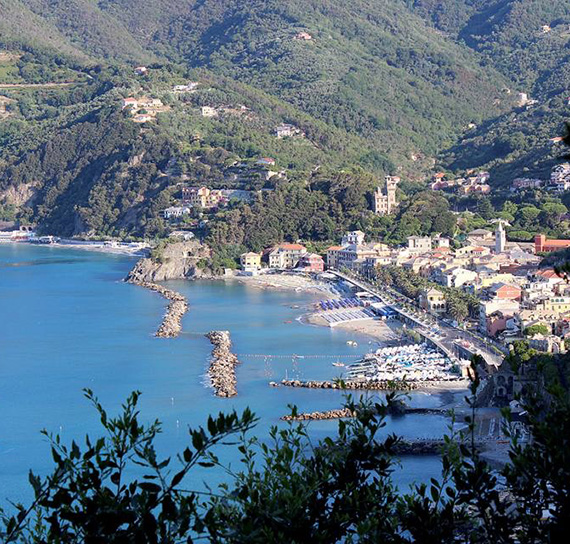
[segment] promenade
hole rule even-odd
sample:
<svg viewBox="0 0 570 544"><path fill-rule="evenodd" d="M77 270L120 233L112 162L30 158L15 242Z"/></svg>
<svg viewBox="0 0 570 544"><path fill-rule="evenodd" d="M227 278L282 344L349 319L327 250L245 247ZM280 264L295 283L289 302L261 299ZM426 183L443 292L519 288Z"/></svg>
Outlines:
<svg viewBox="0 0 570 544"><path fill-rule="evenodd" d="M387 306L397 312L402 321L412 324L416 332L431 342L444 353L453 360L457 359L457 343L468 343L472 353L481 355L486 362L488 366L497 368L501 365L503 358L506 353L505 348L497 345L491 341L467 331L458 328L443 320L419 311L412 312L406 308L388 293L379 289L363 279L334 270L329 270L330 273L356 287L377 297ZM392 290L401 299L405 296Z"/></svg>

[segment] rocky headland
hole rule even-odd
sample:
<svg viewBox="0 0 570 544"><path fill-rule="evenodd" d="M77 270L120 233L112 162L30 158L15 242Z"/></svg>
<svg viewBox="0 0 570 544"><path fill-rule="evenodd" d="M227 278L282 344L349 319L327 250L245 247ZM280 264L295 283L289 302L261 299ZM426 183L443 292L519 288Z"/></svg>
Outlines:
<svg viewBox="0 0 570 544"><path fill-rule="evenodd" d="M211 278L212 274L207 265L211 257L211 251L209 247L196 241L169 243L153 250L150 257L143 258L138 261L127 277L127 281L139 284L143 282L156 282L174 279L197 278Z"/></svg>
<svg viewBox="0 0 570 544"><path fill-rule="evenodd" d="M213 387L217 396L228 398L237 395L237 381L235 372L235 368L239 363L237 356L231 350L232 345L229 331L211 331L205 335L210 341L213 346L212 355L210 366L208 373Z"/></svg>
<svg viewBox="0 0 570 544"><path fill-rule="evenodd" d="M204 265L209 261L211 253L208 247L195 241L170 243L154 249L150 257L141 258L135 265L128 275L125 281L157 292L170 301L165 315L162 322L154 336L164 338L172 338L178 336L182 328L182 317L188 310L188 303L185 297L179 293L156 283L158 281L196 277L211 277L210 273Z"/></svg>

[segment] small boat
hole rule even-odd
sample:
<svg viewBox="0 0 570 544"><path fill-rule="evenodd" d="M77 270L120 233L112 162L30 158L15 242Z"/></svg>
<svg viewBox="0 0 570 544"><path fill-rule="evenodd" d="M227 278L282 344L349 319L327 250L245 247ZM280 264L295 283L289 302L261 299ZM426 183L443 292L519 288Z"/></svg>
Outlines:
<svg viewBox="0 0 570 544"><path fill-rule="evenodd" d="M336 367L344 367L345 365L344 363L338 362L333 362L332 365Z"/></svg>
<svg viewBox="0 0 570 544"><path fill-rule="evenodd" d="M291 320L287 320L283 322L289 324L293 322Z"/></svg>
<svg viewBox="0 0 570 544"><path fill-rule="evenodd" d="M358 345L357 342L350 340L345 343L350 346L355 347Z"/></svg>

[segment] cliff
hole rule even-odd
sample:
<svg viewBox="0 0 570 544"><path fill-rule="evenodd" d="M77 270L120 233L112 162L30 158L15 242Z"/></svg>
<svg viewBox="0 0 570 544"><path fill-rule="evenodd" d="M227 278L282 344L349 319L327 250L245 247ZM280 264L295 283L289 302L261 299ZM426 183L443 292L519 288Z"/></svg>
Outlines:
<svg viewBox="0 0 570 544"><path fill-rule="evenodd" d="M169 244L159 250L156 250L151 258L143 258L138 261L127 277L127 281L134 283L156 282L174 279L195 278L212 277L211 271L203 265L210 259L211 252L209 247L195 241L179 242Z"/></svg>

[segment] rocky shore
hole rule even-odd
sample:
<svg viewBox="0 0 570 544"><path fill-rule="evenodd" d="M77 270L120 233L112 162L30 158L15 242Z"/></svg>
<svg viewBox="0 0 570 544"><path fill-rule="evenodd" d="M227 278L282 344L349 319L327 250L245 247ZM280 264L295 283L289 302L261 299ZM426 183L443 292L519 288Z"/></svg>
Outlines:
<svg viewBox="0 0 570 544"><path fill-rule="evenodd" d="M164 247L154 249L151 257L140 259L129 273L127 280L135 283L164 281L174 279L197 278L212 278L212 273L204 267L211 257L211 252L208 247L195 241L169 243Z"/></svg>
<svg viewBox="0 0 570 544"><path fill-rule="evenodd" d="M178 292L168 289L160 285L150 282L142 281L138 281L131 279L129 282L140 286L158 293L170 301L166 313L160 326L155 334L156 337L165 338L170 338L177 337L181 331L182 327L181 321L183 316L188 310L188 304L186 298Z"/></svg>
<svg viewBox="0 0 570 544"><path fill-rule="evenodd" d="M211 363L208 373L213 387L217 396L224 397L231 397L237 395L235 368L239 361L236 355L232 353L230 334L228 331L211 331L205 335L210 341L213 346Z"/></svg>

